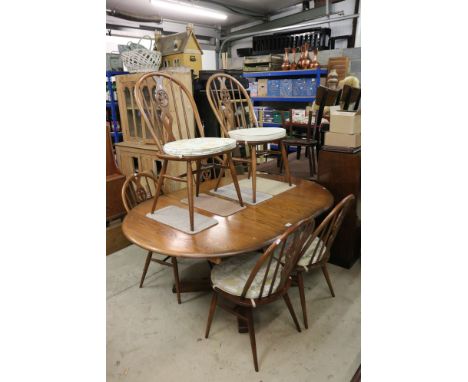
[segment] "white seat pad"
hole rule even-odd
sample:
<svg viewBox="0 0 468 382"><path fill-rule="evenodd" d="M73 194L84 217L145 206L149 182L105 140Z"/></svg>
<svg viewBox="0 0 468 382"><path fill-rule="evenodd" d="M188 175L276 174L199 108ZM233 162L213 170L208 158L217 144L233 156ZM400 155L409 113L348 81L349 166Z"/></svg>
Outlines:
<svg viewBox="0 0 468 382"><path fill-rule="evenodd" d="M271 128L264 127L260 128L245 128L234 130L229 131L229 136L239 141L248 142L266 142L271 141L282 138L286 137L286 130L283 128Z"/></svg>
<svg viewBox="0 0 468 382"><path fill-rule="evenodd" d="M325 253L327 248L325 246L323 242L320 238L316 237L312 242L311 244L304 254L298 262L298 266L306 267L308 266L311 259L312 259L311 265L320 261ZM319 247L315 253L314 255L315 248L319 245Z"/></svg>
<svg viewBox="0 0 468 382"><path fill-rule="evenodd" d="M252 270L262 253L256 252L234 256L213 267L211 274L211 279L214 286L232 295L241 296L243 289ZM260 291L268 261L267 260L257 274L245 296L247 298L259 298ZM274 263L271 263L270 270L262 293L262 297L267 296L271 285L274 271ZM280 268L273 287L273 292L275 292L280 282L280 276L281 268Z"/></svg>
<svg viewBox="0 0 468 382"><path fill-rule="evenodd" d="M167 154L177 156L196 156L214 154L220 153L232 149L236 147L236 140L231 138L202 137L204 138L183 139L167 143L163 146L163 151Z"/></svg>

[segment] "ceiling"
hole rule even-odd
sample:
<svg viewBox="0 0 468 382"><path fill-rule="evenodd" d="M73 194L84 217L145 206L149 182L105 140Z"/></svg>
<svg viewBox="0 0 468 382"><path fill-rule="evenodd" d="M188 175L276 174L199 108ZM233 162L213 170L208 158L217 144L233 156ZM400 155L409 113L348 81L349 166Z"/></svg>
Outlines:
<svg viewBox="0 0 468 382"><path fill-rule="evenodd" d="M188 3L192 3L201 6L221 11L227 14L228 18L222 21L200 16L188 15L181 14L170 10L160 10L151 4L149 0L106 0L106 8L134 14L140 16L158 16L164 19L169 19L184 22L189 22L213 26L229 26L236 25L253 21L269 14L276 13L280 10L302 2L297 0L207 0L203 1L193 0L180 0Z"/></svg>

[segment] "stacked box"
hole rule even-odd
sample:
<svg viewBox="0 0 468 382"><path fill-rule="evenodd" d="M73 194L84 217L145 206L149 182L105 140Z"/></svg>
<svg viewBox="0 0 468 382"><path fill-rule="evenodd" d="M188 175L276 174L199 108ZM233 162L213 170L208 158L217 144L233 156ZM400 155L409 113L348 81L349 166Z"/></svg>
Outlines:
<svg viewBox="0 0 468 382"><path fill-rule="evenodd" d="M293 94L293 80L291 79L281 79L280 82L280 96L283 97L291 97Z"/></svg>
<svg viewBox="0 0 468 382"><path fill-rule="evenodd" d="M330 118L330 131L325 133L325 145L341 147L355 148L361 146L361 115L360 111L354 112L340 111L332 110Z"/></svg>
<svg viewBox="0 0 468 382"><path fill-rule="evenodd" d="M314 97L316 94L316 79L314 78L306 78L305 81L305 95L308 96Z"/></svg>
<svg viewBox="0 0 468 382"><path fill-rule="evenodd" d="M305 78L296 78L298 79L293 79L292 94L294 96L306 96L306 87L307 87Z"/></svg>
<svg viewBox="0 0 468 382"><path fill-rule="evenodd" d="M268 80L266 79L259 79L258 82L257 95L260 97L266 97L268 93Z"/></svg>
<svg viewBox="0 0 468 382"><path fill-rule="evenodd" d="M255 80L254 82L249 82L249 86L250 96L253 97L257 96L258 92L258 84Z"/></svg>
<svg viewBox="0 0 468 382"><path fill-rule="evenodd" d="M280 95L280 80L268 80L267 92L268 96L273 97L279 97Z"/></svg>

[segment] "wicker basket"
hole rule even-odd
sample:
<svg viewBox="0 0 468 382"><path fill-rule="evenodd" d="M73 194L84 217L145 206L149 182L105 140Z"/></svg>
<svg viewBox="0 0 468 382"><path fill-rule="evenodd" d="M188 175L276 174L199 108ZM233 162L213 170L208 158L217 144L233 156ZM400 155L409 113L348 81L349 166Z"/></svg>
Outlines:
<svg viewBox="0 0 468 382"><path fill-rule="evenodd" d="M161 63L161 52L145 49L136 49L132 50L129 50L121 53L121 56L123 63L129 72L133 73L142 72L158 71Z"/></svg>

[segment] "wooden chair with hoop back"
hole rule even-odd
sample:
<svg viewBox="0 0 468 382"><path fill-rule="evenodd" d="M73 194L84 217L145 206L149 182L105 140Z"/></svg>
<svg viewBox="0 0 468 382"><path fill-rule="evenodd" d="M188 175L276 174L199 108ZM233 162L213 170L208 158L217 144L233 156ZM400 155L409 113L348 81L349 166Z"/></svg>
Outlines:
<svg viewBox="0 0 468 382"><path fill-rule="evenodd" d="M300 159L300 148L304 145L309 163L309 173L311 178L318 173L318 151L321 145L321 141L320 130L324 113L325 107L334 106L338 101L341 91L339 90L332 90L320 85L317 90L315 104L319 106L314 116L312 111L309 111L307 124L303 125L292 122L292 112L290 112L290 117L287 122L282 112L282 122L288 133L288 137L283 141L287 151L290 146L296 146L298 151L298 159ZM280 172L282 169L283 161L280 161Z"/></svg>
<svg viewBox="0 0 468 382"><path fill-rule="evenodd" d="M157 156L163 161L156 188L155 196L151 212L155 211L160 192L165 179L187 183L190 229L194 232L194 208L193 175L196 174L196 195L198 195L202 172L206 170L206 166L216 166L230 170L240 205L243 206L240 190L234 165L232 159L232 152L236 147L236 140L229 138L204 137L204 133L198 110L191 93L183 83L164 72L150 72L143 75L135 85L135 97L137 105L146 125L158 148ZM176 176L167 174L168 161L178 161L186 162L186 173ZM195 128L191 119L192 112L195 119ZM207 160L213 160L213 164L208 164ZM191 167L196 164L196 171Z"/></svg>
<svg viewBox="0 0 468 382"><path fill-rule="evenodd" d="M253 315L253 310L261 305L269 304L280 298L284 300L297 330L301 330L289 297L288 292L291 285L291 274L294 270L298 260L305 249L304 245L314 229L314 221L312 217L301 221L290 227L262 253L250 253L234 256L213 267L211 274L211 280L213 292L205 334L205 338L208 338L214 314L217 306L236 316L240 320L246 322L249 334L255 370L259 370L258 365Z"/></svg>
<svg viewBox="0 0 468 382"><path fill-rule="evenodd" d="M146 172L142 172L134 175L127 178L122 188L122 200L127 213L139 204L154 197L155 196L157 180L152 173ZM168 262L169 256L168 256L161 260L156 257L157 254L149 251L147 255L142 274L139 287L142 288L151 260L162 265L172 267L173 271L178 303L181 304L180 291L180 287L177 258L174 257Z"/></svg>
<svg viewBox="0 0 468 382"><path fill-rule="evenodd" d="M344 85L342 91L341 99L340 101L341 109L345 111L356 111L359 109L361 96L361 89L359 88L353 87L349 85Z"/></svg>
<svg viewBox="0 0 468 382"><path fill-rule="evenodd" d="M209 78L206 85L206 91L209 103L220 125L223 137L228 137L235 138L237 142L246 152L246 157L235 157L233 161L247 165L249 169L249 179L252 175L252 180L253 202L256 203L256 176L257 158L262 156L281 155L285 162L285 179L291 186L291 179L287 162L287 154L283 142L286 132L284 128L259 128L257 119L255 115L251 99L247 91L237 79L227 74L221 73L216 73ZM280 151L268 149L267 145L273 143L278 144ZM221 172L218 179L217 188L223 173ZM258 147L263 147L259 151Z"/></svg>
<svg viewBox="0 0 468 382"><path fill-rule="evenodd" d="M308 326L307 315L305 296L305 292L303 276L303 272L307 272L313 269L320 267L324 275L332 296L335 297L335 295L328 271L327 265L330 255L330 251L337 233L338 233L344 218L351 205L355 201L355 196L351 194L339 202L320 224L308 239L305 245L305 250L298 262L295 270L293 273L293 280L295 280L299 289L300 299L303 313L304 325L307 330Z"/></svg>

